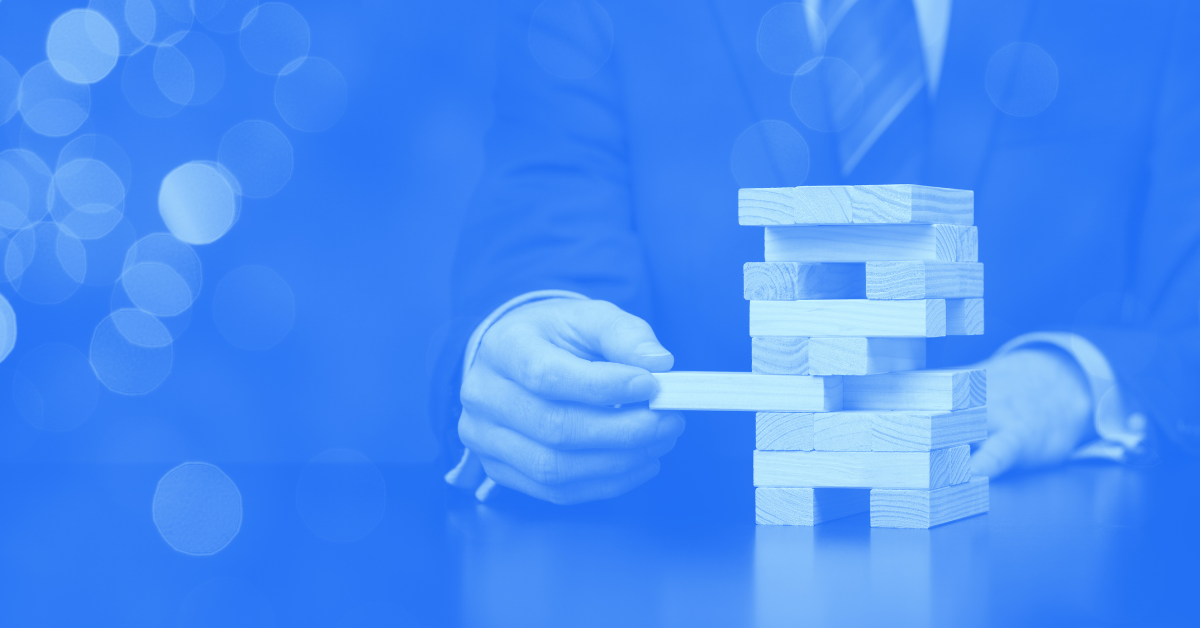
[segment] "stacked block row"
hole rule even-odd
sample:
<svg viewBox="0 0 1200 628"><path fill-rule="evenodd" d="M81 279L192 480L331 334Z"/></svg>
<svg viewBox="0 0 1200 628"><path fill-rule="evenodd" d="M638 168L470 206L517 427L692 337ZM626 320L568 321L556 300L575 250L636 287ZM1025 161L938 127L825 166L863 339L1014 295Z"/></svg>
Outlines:
<svg viewBox="0 0 1200 628"><path fill-rule="evenodd" d="M739 191L739 223L765 227L765 260L744 265L744 297L749 301L752 373L679 372L658 374L660 390L650 407L701 410L748 410L757 412L754 476L757 521L761 524L809 525L869 510L872 526L927 527L987 511L987 479L969 476L969 444L986 438L986 373L979 369L926 370L926 338L953 335L976 335L984 332L983 266L979 263L972 192L911 185L744 189Z"/></svg>

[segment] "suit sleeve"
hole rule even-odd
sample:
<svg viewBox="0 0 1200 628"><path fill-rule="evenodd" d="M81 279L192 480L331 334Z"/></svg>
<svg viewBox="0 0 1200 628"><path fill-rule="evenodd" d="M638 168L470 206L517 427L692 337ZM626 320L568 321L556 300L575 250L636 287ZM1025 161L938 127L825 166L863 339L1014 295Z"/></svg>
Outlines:
<svg viewBox="0 0 1200 628"><path fill-rule="evenodd" d="M455 322L435 369L432 404L434 426L452 463L463 450L454 428L461 409L458 400L463 352L472 330L501 304L518 295L539 290L565 290L612 302L637 315L648 317L649 293L641 245L636 234L630 199L630 186L616 49L591 76L572 79L558 78L539 65L530 50L530 24L537 2L509 2L502 6L497 39L497 81L494 93L494 122L485 139L486 168L463 221L452 276L452 306ZM572 44L568 27L560 44L569 49ZM595 59L594 45L579 56ZM616 28L614 49L620 46L620 27Z"/></svg>
<svg viewBox="0 0 1200 628"><path fill-rule="evenodd" d="M1200 4L1181 1L1162 77L1159 107L1151 130L1145 177L1145 200L1140 215L1129 227L1134 250L1131 287L1121 301L1111 306L1112 324L1079 330L1106 354L1127 397L1144 412L1172 444L1192 452L1200 451L1200 295L1200 86L1195 69L1200 66Z"/></svg>

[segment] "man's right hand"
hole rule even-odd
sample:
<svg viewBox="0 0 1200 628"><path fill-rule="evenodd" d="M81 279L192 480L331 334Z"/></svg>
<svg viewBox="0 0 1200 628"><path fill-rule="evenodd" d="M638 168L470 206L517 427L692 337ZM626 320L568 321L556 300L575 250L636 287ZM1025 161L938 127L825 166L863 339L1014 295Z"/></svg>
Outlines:
<svg viewBox="0 0 1200 628"><path fill-rule="evenodd" d="M685 424L680 413L650 410L645 402L658 391L657 380L649 373L671 370L674 357L661 346L647 322L605 301L554 298L526 304L506 313L484 334L473 364L464 375L461 396L463 411L459 423L459 438L480 458L487 475L497 483L560 505L616 497L658 474L660 457L672 449Z"/></svg>

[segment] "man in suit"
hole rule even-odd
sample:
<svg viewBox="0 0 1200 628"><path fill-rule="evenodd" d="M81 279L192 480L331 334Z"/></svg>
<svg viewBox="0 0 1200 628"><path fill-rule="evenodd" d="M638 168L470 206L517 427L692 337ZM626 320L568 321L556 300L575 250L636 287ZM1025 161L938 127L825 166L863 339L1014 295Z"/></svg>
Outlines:
<svg viewBox="0 0 1200 628"><path fill-rule="evenodd" d="M1200 117L1200 10L1184 1L1113 5L1035 0L833 0L774 6L769 2L606 3L554 0L508 5L500 25L495 123L486 140L488 166L463 228L454 277L456 324L439 365L434 421L455 461L447 481L484 496L494 482L560 504L618 496L654 476L685 426L681 414L647 409L656 385L649 372L668 370L748 370L747 308L741 297L741 264L762 258L761 230L736 226L737 187L910 183L974 190L982 260L987 266L987 336L930 341L931 367L988 360L989 437L973 454L973 472L988 475L1088 456L1124 460L1145 455L1153 432L1186 448L1199 439L1195 410L1200 378ZM745 422L694 417L678 463L711 479L749 471Z"/></svg>

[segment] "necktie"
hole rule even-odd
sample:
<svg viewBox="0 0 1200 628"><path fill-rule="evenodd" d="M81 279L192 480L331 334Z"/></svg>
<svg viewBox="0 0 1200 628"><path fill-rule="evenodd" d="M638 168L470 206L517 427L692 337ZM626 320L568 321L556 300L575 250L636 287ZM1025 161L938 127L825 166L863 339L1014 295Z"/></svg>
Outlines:
<svg viewBox="0 0 1200 628"><path fill-rule="evenodd" d="M912 0L823 0L818 13L824 25L827 42L824 56L840 59L848 64L861 82L861 109L838 133L838 148L843 175L850 175L884 133L925 87L926 81L921 43ZM831 98L845 97L832 91L845 88L845 81L839 81L840 86L827 86ZM911 145L906 148L916 154L920 149L920 145Z"/></svg>

